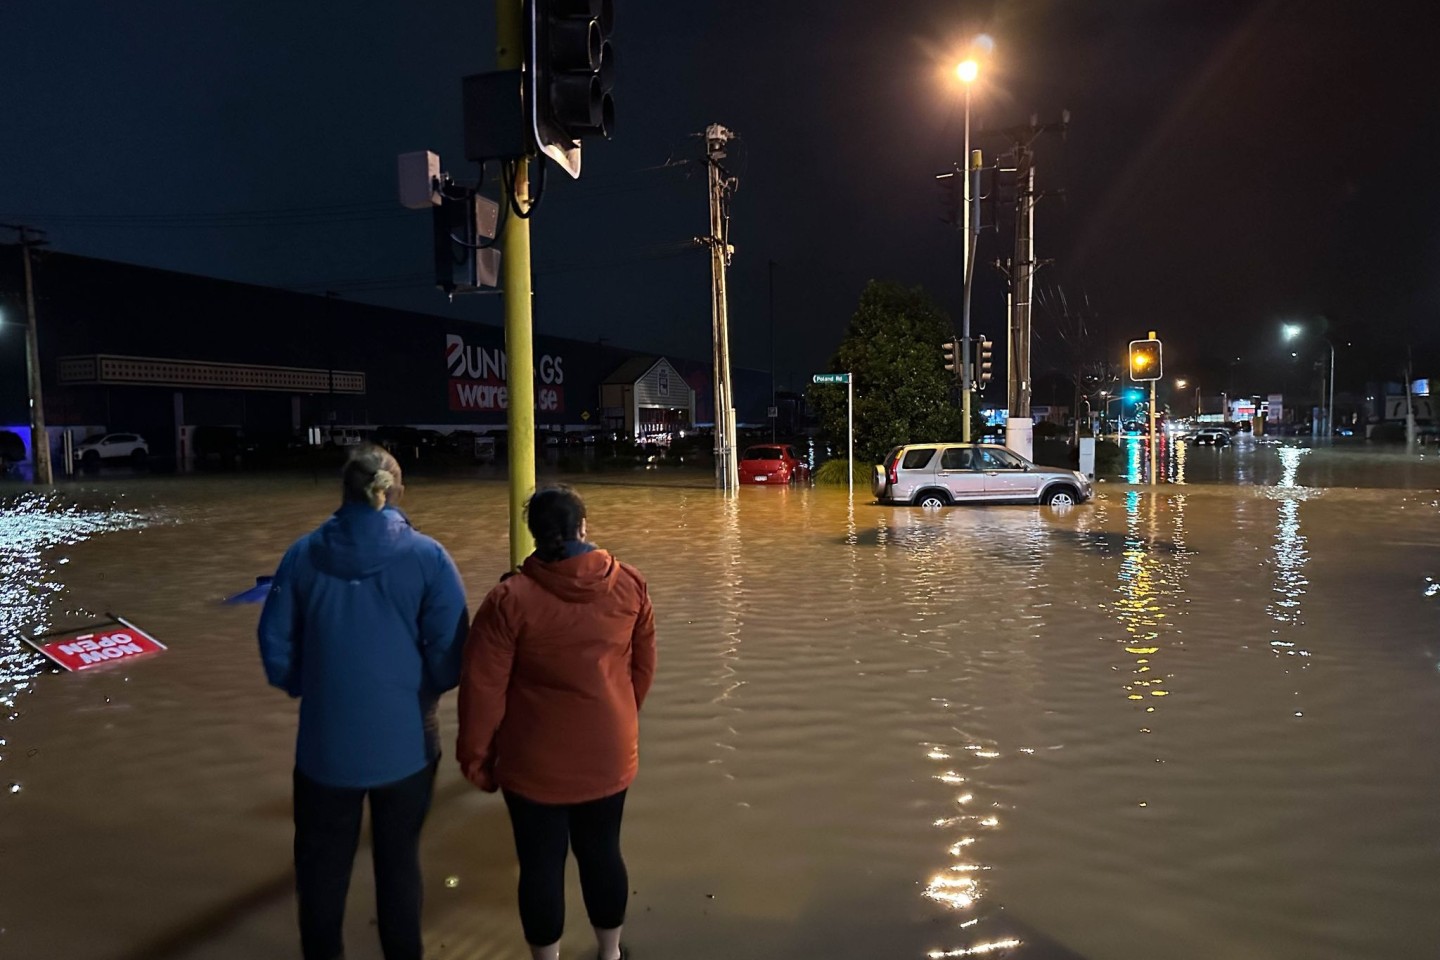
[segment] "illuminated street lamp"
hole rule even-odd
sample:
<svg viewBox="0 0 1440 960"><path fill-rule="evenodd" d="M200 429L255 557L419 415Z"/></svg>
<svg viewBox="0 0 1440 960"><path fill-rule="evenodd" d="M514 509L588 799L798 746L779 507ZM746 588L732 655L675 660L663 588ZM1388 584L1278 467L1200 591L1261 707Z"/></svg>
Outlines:
<svg viewBox="0 0 1440 960"><path fill-rule="evenodd" d="M1194 416L1198 418L1201 412L1201 404L1200 387L1196 382L1194 396ZM1190 381L1182 378L1177 380L1175 384L1177 389L1184 390L1190 385Z"/></svg>
<svg viewBox="0 0 1440 960"><path fill-rule="evenodd" d="M1327 438L1333 438L1334 429L1333 424L1335 357L1335 350L1333 342L1322 333L1320 337L1330 349L1330 361L1328 383L1328 395L1325 419L1325 434ZM1305 333L1305 326L1295 323L1287 323L1282 326L1283 337L1287 341L1293 340ZM1297 356L1296 352L1292 352L1292 358Z"/></svg>
<svg viewBox="0 0 1440 960"><path fill-rule="evenodd" d="M971 180L973 176L970 141L971 91L979 73L979 62L971 55L958 63L954 74L964 84L965 100L962 204L962 270L963 292L962 319L962 439L968 443L971 439L971 408L975 382L971 360L970 305L971 299L973 250L975 233L971 208L972 195ZM972 42L972 49L988 51L993 44L988 36L982 35Z"/></svg>
<svg viewBox="0 0 1440 960"><path fill-rule="evenodd" d="M1101 390L1098 395L1103 399L1104 407L1104 418L1107 422L1116 424L1116 434L1119 435L1120 431L1117 420L1112 419L1109 412L1111 404L1119 402L1124 403L1125 397L1123 394L1111 396L1109 390ZM1123 417L1123 406L1122 408L1122 419Z"/></svg>

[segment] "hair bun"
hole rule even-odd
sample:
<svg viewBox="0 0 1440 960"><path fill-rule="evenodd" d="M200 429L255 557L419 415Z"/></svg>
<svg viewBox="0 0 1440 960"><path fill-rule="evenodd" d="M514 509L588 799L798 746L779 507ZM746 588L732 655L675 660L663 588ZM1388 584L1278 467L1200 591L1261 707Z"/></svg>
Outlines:
<svg viewBox="0 0 1440 960"><path fill-rule="evenodd" d="M381 468L376 470L372 478L365 488L371 506L377 510L383 509L386 503L386 492L395 486L396 478L388 469Z"/></svg>

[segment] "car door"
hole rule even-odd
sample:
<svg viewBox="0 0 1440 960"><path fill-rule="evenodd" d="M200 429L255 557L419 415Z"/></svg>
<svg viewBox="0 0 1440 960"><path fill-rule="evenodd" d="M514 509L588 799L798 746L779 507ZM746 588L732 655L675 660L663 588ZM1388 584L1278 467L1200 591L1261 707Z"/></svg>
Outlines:
<svg viewBox="0 0 1440 960"><path fill-rule="evenodd" d="M1000 448L986 448L979 451L984 479L984 499L1034 499L1038 494L1038 486L1041 479L1029 470L1025 461L1011 451Z"/></svg>
<svg viewBox="0 0 1440 960"><path fill-rule="evenodd" d="M890 495L892 499L904 502L912 500L918 489L934 485L936 447L913 447L905 450L896 470L897 483L893 485Z"/></svg>
<svg viewBox="0 0 1440 960"><path fill-rule="evenodd" d="M942 449L938 476L948 490L956 503L983 499L985 495L985 475L978 467L974 448L955 446Z"/></svg>

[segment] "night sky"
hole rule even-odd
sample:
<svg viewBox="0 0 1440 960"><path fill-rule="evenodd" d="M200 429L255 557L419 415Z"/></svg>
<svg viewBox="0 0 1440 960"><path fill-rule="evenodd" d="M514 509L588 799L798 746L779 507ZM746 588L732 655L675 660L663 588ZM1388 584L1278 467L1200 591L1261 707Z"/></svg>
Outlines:
<svg viewBox="0 0 1440 960"><path fill-rule="evenodd" d="M959 236L941 224L933 175L961 156L962 95L948 73L970 35L993 35L996 56L974 90L975 144L992 154L1005 143L983 132L1072 112L1070 135L1039 143L1037 238L1046 307L1036 315L1036 372L1070 359L1060 337L1059 297L1083 309L1098 352L1119 361L1121 343L1155 328L1166 341L1167 371L1246 391L1279 390L1297 369L1279 345L1279 322L1324 316L1339 347L1341 388L1399 369L1408 342L1422 367L1433 361L1440 297L1440 83L1435 30L1420 2L1161 0L945 2L832 0L804 3L617 0L617 132L614 142L589 145L580 182L554 175L534 225L537 330L703 359L709 352L708 258L685 242L706 229L706 196L695 133L718 121L742 136L730 160L741 185L733 207L732 325L737 365L769 369L772 343L769 280L774 275L774 349L781 388L825 368L867 279L923 285L959 317ZM451 307L430 284L429 216L397 205L395 155L433 148L458 180L477 175L461 155L460 76L493 68L493 5L487 2L410 4L212 0L203 4L60 2L2 6L0 219L43 226L57 250L497 322L499 296L465 297ZM1004 297L991 270L980 266L974 330L999 335ZM1009 253L994 233L982 237L981 262Z"/></svg>

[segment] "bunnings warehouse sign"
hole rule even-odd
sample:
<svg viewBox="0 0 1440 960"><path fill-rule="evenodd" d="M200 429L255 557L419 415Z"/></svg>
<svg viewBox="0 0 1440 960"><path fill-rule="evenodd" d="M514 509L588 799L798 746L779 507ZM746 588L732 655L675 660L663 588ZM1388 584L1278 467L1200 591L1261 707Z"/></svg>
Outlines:
<svg viewBox="0 0 1440 960"><path fill-rule="evenodd" d="M461 335L446 334L446 362L449 378L448 386L450 410L460 412L495 412L507 410L508 392L506 385L507 358L503 348L489 348L468 344ZM563 357L557 354L542 354L536 358L535 381L535 404L537 411L544 413L564 413L564 380Z"/></svg>

